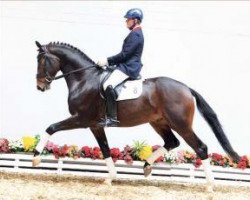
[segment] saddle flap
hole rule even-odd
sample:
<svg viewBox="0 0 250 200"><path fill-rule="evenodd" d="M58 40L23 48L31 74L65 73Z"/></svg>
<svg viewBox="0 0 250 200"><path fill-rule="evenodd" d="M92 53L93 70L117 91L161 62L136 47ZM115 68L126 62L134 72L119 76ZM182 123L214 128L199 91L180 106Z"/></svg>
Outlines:
<svg viewBox="0 0 250 200"><path fill-rule="evenodd" d="M142 93L143 87L143 80L141 76L140 74L136 79L133 79L129 78L124 81L114 88L118 96L117 101L125 100L134 99L138 98ZM101 77L100 82L100 93L102 98L104 98L103 83L107 80L111 73L110 71L104 71Z"/></svg>

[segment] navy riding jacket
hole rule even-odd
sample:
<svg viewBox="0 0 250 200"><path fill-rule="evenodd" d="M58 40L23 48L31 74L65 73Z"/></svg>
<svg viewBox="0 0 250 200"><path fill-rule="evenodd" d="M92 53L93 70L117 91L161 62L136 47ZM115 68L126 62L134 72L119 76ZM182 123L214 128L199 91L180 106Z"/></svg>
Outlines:
<svg viewBox="0 0 250 200"><path fill-rule="evenodd" d="M120 70L131 78L135 78L138 77L142 67L141 58L143 50L144 43L144 39L142 31L140 27L137 27L129 33L129 34L125 39L122 47L122 51L118 54L107 59L109 65L117 65L116 69Z"/></svg>

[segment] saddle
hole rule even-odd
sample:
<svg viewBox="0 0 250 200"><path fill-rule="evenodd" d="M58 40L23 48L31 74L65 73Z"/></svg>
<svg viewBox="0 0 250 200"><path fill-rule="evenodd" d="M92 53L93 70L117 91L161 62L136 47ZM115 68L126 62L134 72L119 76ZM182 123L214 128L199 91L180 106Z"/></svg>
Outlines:
<svg viewBox="0 0 250 200"><path fill-rule="evenodd" d="M114 89L118 97L117 97L116 101L127 100L131 99L135 99L139 97L142 93L143 89L143 80L140 74L136 79L128 78L115 87ZM100 81L100 89L99 89L101 97L104 99L105 99L104 91L103 86L104 83L109 77L115 68L113 67L107 67L107 69L101 74Z"/></svg>

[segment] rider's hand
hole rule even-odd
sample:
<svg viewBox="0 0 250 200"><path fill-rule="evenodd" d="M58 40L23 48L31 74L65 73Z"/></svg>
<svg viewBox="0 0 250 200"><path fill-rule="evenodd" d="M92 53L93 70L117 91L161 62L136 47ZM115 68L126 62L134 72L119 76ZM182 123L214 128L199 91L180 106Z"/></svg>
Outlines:
<svg viewBox="0 0 250 200"><path fill-rule="evenodd" d="M98 61L96 63L98 66L104 69L108 66L108 63L107 58L102 58L98 59Z"/></svg>

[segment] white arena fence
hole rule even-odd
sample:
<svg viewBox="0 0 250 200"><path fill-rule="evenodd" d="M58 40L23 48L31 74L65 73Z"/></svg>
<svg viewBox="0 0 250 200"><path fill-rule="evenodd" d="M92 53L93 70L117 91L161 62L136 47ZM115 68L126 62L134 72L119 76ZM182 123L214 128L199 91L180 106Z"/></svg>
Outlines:
<svg viewBox="0 0 250 200"><path fill-rule="evenodd" d="M30 173L59 174L70 174L89 177L98 177L103 178L108 176L108 170L104 160L94 160L87 158L80 158L76 160L69 158L63 158L55 159L54 156L42 156L42 161L39 167L32 167L32 155L22 154L0 154L0 171ZM117 179L138 180L150 180L167 182L172 181L177 182L204 183L206 182L203 167L197 168L191 164L177 164L158 163L154 164L151 176L145 178L143 174L143 168L144 162L138 161L134 161L132 165L130 165L119 159L115 164L117 172ZM215 184L246 186L250 186L250 169L241 170L243 169L224 168L219 166L212 166L212 170L215 178Z"/></svg>

